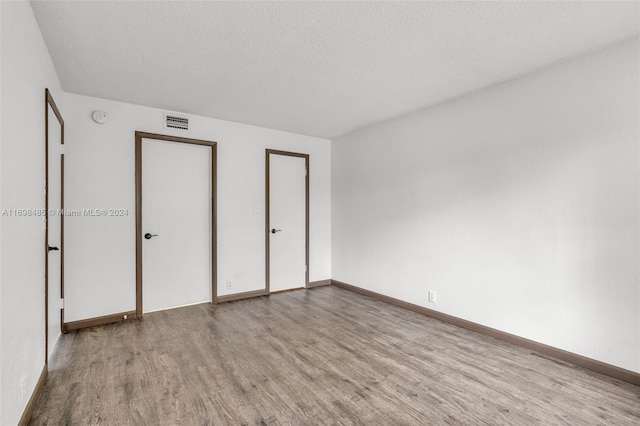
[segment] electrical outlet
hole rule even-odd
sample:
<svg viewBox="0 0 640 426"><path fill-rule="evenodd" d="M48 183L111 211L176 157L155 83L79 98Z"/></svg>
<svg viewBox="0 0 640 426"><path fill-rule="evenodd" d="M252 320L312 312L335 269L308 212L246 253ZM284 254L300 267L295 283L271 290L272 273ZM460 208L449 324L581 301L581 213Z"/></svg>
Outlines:
<svg viewBox="0 0 640 426"><path fill-rule="evenodd" d="M226 287L227 289L231 289L232 287L232 282L230 281L226 281Z"/></svg>
<svg viewBox="0 0 640 426"><path fill-rule="evenodd" d="M428 291L428 301L431 303L436 303L436 292L434 291Z"/></svg>

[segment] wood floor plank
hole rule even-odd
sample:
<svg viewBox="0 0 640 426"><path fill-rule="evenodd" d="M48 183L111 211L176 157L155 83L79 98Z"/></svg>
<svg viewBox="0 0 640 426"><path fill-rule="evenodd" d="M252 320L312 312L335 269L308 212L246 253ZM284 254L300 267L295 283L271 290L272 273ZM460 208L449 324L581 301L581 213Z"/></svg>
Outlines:
<svg viewBox="0 0 640 426"><path fill-rule="evenodd" d="M640 425L640 388L558 360L335 287L327 286L214 305L206 304L147 314L143 319L81 330L62 336L50 364L49 378L35 409L31 425L71 424L148 425L515 425Z"/></svg>

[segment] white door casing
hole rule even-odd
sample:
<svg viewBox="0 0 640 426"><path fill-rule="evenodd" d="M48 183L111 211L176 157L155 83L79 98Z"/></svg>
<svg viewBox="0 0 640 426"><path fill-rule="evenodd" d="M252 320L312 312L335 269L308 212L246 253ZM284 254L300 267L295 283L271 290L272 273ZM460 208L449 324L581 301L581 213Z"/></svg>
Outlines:
<svg viewBox="0 0 640 426"><path fill-rule="evenodd" d="M307 180L308 156L302 154L298 154L267 150L268 178L268 222L267 226L268 250L268 292L273 292L306 287L308 279L307 266L308 253L307 210L308 196L307 192L308 188Z"/></svg>
<svg viewBox="0 0 640 426"><path fill-rule="evenodd" d="M213 296L211 287L213 270L212 259L212 163L211 146L207 146L143 138L142 143L142 253L142 311L147 312L211 301ZM144 234L158 234L149 239L144 238Z"/></svg>

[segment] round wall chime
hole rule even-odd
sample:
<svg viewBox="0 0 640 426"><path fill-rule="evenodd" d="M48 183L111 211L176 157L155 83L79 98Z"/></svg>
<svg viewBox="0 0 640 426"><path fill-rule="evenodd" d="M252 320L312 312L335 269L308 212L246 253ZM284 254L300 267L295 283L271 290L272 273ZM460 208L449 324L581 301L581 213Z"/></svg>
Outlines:
<svg viewBox="0 0 640 426"><path fill-rule="evenodd" d="M108 121L109 117L108 113L103 111L97 110L92 113L92 117L93 121L99 124L104 124Z"/></svg>

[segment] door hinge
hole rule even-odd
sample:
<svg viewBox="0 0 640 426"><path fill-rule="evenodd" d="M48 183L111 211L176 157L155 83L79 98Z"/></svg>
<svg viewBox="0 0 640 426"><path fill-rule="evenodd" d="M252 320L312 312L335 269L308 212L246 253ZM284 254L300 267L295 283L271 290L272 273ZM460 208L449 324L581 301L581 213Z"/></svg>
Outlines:
<svg viewBox="0 0 640 426"><path fill-rule="evenodd" d="M65 147L64 145L60 145L60 154L63 155L65 154Z"/></svg>
<svg viewBox="0 0 640 426"><path fill-rule="evenodd" d="M64 309L64 300L62 297L60 300L60 309Z"/></svg>

